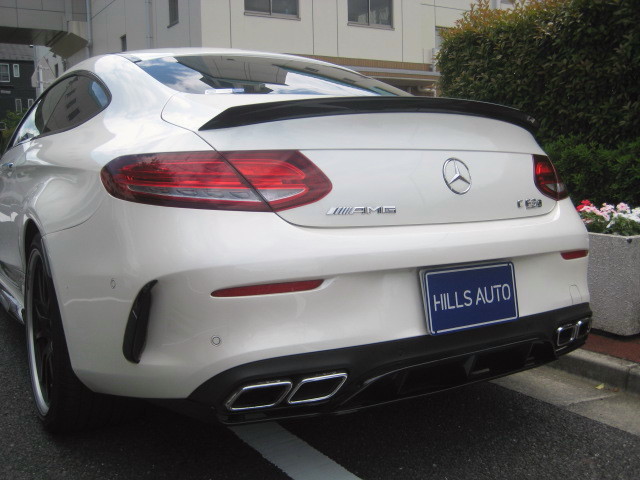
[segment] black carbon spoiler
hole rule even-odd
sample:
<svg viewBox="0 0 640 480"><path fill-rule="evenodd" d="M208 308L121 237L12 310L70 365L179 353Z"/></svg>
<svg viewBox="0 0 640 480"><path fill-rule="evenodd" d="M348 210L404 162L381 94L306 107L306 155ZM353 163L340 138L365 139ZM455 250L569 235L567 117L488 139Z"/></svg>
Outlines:
<svg viewBox="0 0 640 480"><path fill-rule="evenodd" d="M349 114L411 112L444 113L484 117L508 122L524 128L533 133L538 129L538 122L533 118L516 109L496 104L466 100L445 98L415 97L361 96L357 97L324 97L317 99L293 100L244 105L228 108L202 126L199 130L209 130L263 123L282 120Z"/></svg>

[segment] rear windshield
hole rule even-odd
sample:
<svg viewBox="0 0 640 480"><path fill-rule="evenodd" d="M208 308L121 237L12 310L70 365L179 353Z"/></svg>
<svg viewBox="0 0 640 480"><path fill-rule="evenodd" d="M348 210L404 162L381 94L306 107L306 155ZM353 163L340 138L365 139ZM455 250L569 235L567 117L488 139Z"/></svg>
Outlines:
<svg viewBox="0 0 640 480"><path fill-rule="evenodd" d="M172 56L137 62L138 66L161 83L181 92L200 94L287 94L349 96L408 96L406 92L368 77L336 67L296 60L274 58L225 55L203 55L199 56Z"/></svg>

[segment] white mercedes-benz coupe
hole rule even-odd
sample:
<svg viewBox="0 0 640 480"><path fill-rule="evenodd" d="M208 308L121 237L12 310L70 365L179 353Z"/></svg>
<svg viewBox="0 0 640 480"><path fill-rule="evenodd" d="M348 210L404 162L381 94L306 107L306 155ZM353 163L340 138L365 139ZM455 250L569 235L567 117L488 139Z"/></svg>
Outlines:
<svg viewBox="0 0 640 480"><path fill-rule="evenodd" d="M509 107L454 99L417 97L337 65L286 55L219 49L174 49L104 55L84 61L56 80L31 107L12 137L0 161L0 277L2 305L25 326L33 394L38 415L50 431L80 430L105 424L128 398L143 398L231 423L345 412L498 377L549 362L583 344L591 325L586 275L589 239L554 167L534 139L535 120Z"/></svg>

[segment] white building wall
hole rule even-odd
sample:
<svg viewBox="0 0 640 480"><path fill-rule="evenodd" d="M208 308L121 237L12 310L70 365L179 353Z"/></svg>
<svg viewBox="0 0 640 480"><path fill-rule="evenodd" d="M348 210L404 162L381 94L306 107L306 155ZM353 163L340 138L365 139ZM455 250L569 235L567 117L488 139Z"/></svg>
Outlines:
<svg viewBox="0 0 640 480"><path fill-rule="evenodd" d="M169 26L169 9L167 0L153 0L153 26L154 47L198 47L203 45L201 23L202 25L202 4L209 3L219 4L224 3L219 0L178 0L179 16L179 20L177 24ZM142 30L144 23L136 27ZM136 0L140 3L144 0Z"/></svg>
<svg viewBox="0 0 640 480"><path fill-rule="evenodd" d="M237 0L230 2L231 10L231 46L234 48L253 49L286 53L313 54L313 39L314 33L312 0L299 0L299 19L290 18L268 17L257 15L245 14L244 7L244 1ZM324 3L330 3L330 0L324 0Z"/></svg>
<svg viewBox="0 0 640 480"><path fill-rule="evenodd" d="M338 12L341 7L337 1L321 1L315 0L312 2L313 8L312 12L313 22L313 50L310 54L326 56L338 56Z"/></svg>
<svg viewBox="0 0 640 480"><path fill-rule="evenodd" d="M222 48L231 48L231 15L230 6L231 2L228 0L201 0L202 46Z"/></svg>
<svg viewBox="0 0 640 480"><path fill-rule="evenodd" d="M179 22L169 27L169 15L168 2L164 0L154 0L148 3L144 0L92 0L92 34L93 38L92 55L121 51L121 37L126 34L127 50L145 49L151 47L202 46L200 14L201 4L217 3L210 0L182 0L178 1L179 13Z"/></svg>
<svg viewBox="0 0 640 480"><path fill-rule="evenodd" d="M136 42L136 34L133 26L138 24L139 20L144 18L144 3L139 1L111 0L93 0L91 8L92 24L92 34L93 40L91 50L92 55L96 55L121 51L121 37L126 34L128 46ZM144 46L142 43L139 48Z"/></svg>
<svg viewBox="0 0 640 480"><path fill-rule="evenodd" d="M469 0L435 0L432 7L434 13L433 17L436 26L441 27L452 27L458 19L460 19L465 11L469 10L470 4Z"/></svg>
<svg viewBox="0 0 640 480"><path fill-rule="evenodd" d="M402 32L403 38L402 42L403 50L401 60L406 62L425 63L430 63L430 58L432 32L434 28L430 8L422 2L418 2L411 0L402 0Z"/></svg>
<svg viewBox="0 0 640 480"><path fill-rule="evenodd" d="M93 43L91 55L121 51L121 36L126 35L128 51L149 48L201 46L241 48L308 55L422 63L430 63L435 42L435 27L450 27L468 10L471 0L393 0L393 28L381 28L348 24L348 0L299 0L299 19L282 18L245 14L243 0L179 0L179 23L169 26L169 0L92 0L92 23ZM86 52L79 52L67 61L71 66L84 57Z"/></svg>

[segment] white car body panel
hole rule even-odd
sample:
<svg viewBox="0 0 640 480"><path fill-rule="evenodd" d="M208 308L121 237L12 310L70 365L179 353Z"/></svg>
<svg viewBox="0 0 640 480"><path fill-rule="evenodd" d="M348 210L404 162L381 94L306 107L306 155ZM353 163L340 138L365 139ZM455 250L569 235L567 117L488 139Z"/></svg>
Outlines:
<svg viewBox="0 0 640 480"><path fill-rule="evenodd" d="M147 206L110 199L104 202L94 217L75 229L62 231L45 237L55 277L67 280L56 285L69 342L72 363L79 377L91 388L104 393L178 399L189 394L205 380L234 365L270 357L372 343L427 334L418 273L419 268L501 259L511 260L515 266L520 314L524 316L577 303L571 296L570 287L576 284L583 302L588 301L584 258L568 262L557 252L587 247L587 239L575 229L580 220L564 221L573 208L568 200L560 202L552 214L533 218L441 226L388 227L356 229L323 229L295 227L270 214L243 212L215 212ZM159 279L144 360L138 366L125 360L121 353L122 338L132 300L148 279ZM242 285L314 279L327 279L320 289L308 292L241 298L211 298L211 291ZM86 246L80 257L75 242L79 240ZM220 336L222 345L212 346L211 337Z"/></svg>
<svg viewBox="0 0 640 480"><path fill-rule="evenodd" d="M215 130L202 130L197 132L218 151L299 149L332 180L333 190L319 202L278 213L293 224L322 227L428 224L480 221L538 215L550 212L556 202L545 197L541 208L532 209L518 208L517 200L543 197L532 182L533 174L532 154L544 154L530 133L519 127L502 121L461 115L425 113L385 113L307 118ZM443 163L450 158L462 159L470 170L474 185L466 195L453 195L443 180ZM395 206L398 212L391 215L361 215L331 216L326 213L335 206Z"/></svg>
<svg viewBox="0 0 640 480"><path fill-rule="evenodd" d="M428 335L419 271L425 268L503 261L514 263L519 314L522 318L589 302L586 279L587 257L565 260L559 252L589 249L587 234L569 199L556 201L543 196L533 183L532 155L544 154L529 131L504 121L474 116L431 113L392 113L321 116L210 130L198 129L217 114L233 106L311 97L300 95L200 95L179 93L153 79L128 59L116 54L83 61L71 71L93 71L111 92L111 105L80 127L27 141L3 154L2 163L15 163L10 174L3 171L0 192L0 261L7 268L0 270L4 304L16 302L18 312L23 303L24 239L27 222L33 222L43 237L57 294L72 367L82 382L96 392L145 398L184 399L207 380L237 366L276 357L394 341ZM317 202L276 213L177 208L135 203L111 197L100 180L101 169L118 156L143 153L205 151L213 149L222 152L242 150L300 150L332 181L333 191ZM156 279L146 345L139 364L123 357L123 337L133 302L142 287ZM240 286L322 279L319 289L294 293L228 298L211 297L213 291ZM442 163L453 156L468 164L474 184L467 195L452 194L442 178ZM332 206L369 206L394 205L399 211L395 215L326 216ZM542 208L518 209L518 199L542 198ZM132 52L140 59L158 58L175 52ZM181 52L190 55L239 51L188 49Z"/></svg>

